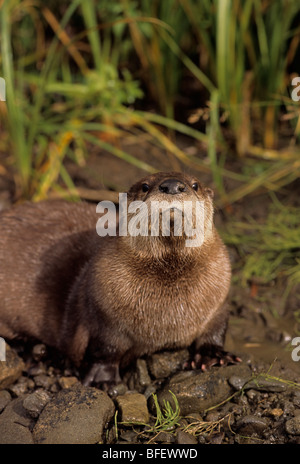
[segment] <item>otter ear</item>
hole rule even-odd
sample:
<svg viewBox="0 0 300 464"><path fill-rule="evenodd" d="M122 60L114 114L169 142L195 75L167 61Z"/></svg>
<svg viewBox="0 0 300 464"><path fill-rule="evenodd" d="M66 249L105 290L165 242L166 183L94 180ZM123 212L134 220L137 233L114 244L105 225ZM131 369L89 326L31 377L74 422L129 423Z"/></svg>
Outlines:
<svg viewBox="0 0 300 464"><path fill-rule="evenodd" d="M209 197L213 199L214 197L214 191L212 189L207 187L206 189L205 187L205 193L207 193Z"/></svg>

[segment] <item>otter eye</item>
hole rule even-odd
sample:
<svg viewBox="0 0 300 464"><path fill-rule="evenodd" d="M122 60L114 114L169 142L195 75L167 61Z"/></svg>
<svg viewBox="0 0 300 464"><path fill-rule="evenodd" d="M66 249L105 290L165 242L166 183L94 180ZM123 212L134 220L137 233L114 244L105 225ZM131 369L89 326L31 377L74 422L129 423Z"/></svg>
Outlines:
<svg viewBox="0 0 300 464"><path fill-rule="evenodd" d="M142 190L143 192L147 192L149 189L150 188L148 184L144 183L143 185L142 183Z"/></svg>
<svg viewBox="0 0 300 464"><path fill-rule="evenodd" d="M196 191L198 190L198 183L197 182L192 184L192 188Z"/></svg>

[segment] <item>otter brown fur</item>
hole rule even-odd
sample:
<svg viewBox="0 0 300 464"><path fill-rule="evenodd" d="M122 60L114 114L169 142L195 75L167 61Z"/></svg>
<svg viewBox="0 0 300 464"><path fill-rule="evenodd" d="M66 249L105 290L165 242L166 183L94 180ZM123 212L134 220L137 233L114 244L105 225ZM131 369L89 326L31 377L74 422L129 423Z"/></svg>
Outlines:
<svg viewBox="0 0 300 464"><path fill-rule="evenodd" d="M186 347L196 342L198 347L208 345L222 350L228 316L224 303L229 289L231 273L227 251L213 224L213 210L212 191L204 186L195 178L181 173L172 172L149 175L138 182L128 191L128 202L139 200L148 203L153 200L201 200L205 207L205 231L203 244L198 247L186 247L183 237L151 237L111 236L99 237L96 232L97 213L95 205L62 201L48 201L37 203L25 203L2 212L0 216L0 336L11 339L22 336L33 337L60 350L79 365L86 358L93 366L87 380L106 381L118 378L118 365L124 366L137 357L160 350Z"/></svg>

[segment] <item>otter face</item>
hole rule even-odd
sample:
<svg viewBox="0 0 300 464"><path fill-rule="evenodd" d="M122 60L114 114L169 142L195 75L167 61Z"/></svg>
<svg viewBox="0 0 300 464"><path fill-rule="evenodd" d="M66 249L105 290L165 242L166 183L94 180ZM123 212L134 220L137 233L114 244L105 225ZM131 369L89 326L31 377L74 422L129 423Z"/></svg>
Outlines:
<svg viewBox="0 0 300 464"><path fill-rule="evenodd" d="M214 194L212 190L202 185L197 178L177 172L158 172L158 173L142 178L141 180L132 186L128 192L129 200L134 201L138 200L145 201L150 195L154 200L156 196L158 199L162 199L162 195L167 201L172 201L176 198L180 201L196 199L201 200L208 198L212 199Z"/></svg>
<svg viewBox="0 0 300 464"><path fill-rule="evenodd" d="M132 221L131 223L134 229L139 221L142 225L144 235L168 238L164 240L164 245L169 240L169 242L176 239L177 243L181 240L194 236L197 240L186 242L187 246L199 246L212 234L213 220L213 191L201 184L199 180L195 177L176 172L161 172L145 177L131 187L128 193L128 200L133 208L129 209L128 219ZM138 215L131 214L136 212L135 205L142 210Z"/></svg>

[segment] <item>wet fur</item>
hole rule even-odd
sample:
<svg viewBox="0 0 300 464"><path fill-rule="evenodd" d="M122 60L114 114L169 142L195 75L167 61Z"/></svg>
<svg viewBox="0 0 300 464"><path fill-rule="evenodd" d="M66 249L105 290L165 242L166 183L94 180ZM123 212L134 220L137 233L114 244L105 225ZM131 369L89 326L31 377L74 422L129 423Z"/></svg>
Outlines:
<svg viewBox="0 0 300 464"><path fill-rule="evenodd" d="M118 377L118 365L125 366L136 357L163 349L169 349L188 346L196 341L197 345L209 344L222 348L227 324L228 313L224 306L230 283L230 265L226 249L213 225L212 192L199 184L198 193L192 192L191 185L195 179L178 173L159 173L143 179L129 190L129 199L147 201L162 198L157 186L168 176L181 179L189 187L181 199L204 199L207 210L205 241L201 247L185 248L183 237L99 237L96 232L97 213L95 205L62 201L50 201L33 204L29 202L0 213L0 336L10 339L22 336L30 336L59 349L79 365L85 358L91 363L99 363L98 375L93 373L89 380L109 380L114 376ZM143 193L140 188L145 181L151 185L149 192Z"/></svg>

